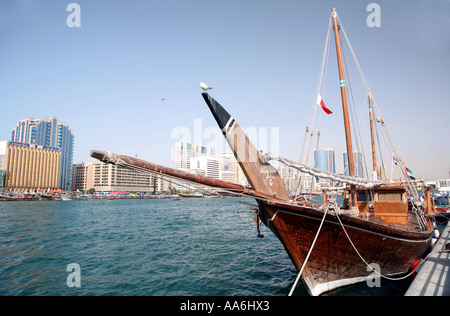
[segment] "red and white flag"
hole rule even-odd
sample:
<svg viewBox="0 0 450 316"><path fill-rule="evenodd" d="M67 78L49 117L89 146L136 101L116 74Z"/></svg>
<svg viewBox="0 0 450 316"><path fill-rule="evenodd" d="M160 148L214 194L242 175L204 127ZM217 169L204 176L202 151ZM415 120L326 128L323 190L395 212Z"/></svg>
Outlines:
<svg viewBox="0 0 450 316"><path fill-rule="evenodd" d="M333 112L326 107L324 102L320 95L321 94L318 94L317 103L318 104L320 105L325 112L325 113L329 114L333 114L331 113Z"/></svg>

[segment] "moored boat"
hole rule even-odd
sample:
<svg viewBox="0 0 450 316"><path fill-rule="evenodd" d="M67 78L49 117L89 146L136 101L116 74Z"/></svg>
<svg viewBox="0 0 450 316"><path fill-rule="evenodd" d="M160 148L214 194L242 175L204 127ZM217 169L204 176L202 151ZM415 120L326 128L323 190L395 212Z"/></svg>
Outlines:
<svg viewBox="0 0 450 316"><path fill-rule="evenodd" d="M312 168L300 163L258 151L233 117L208 93L204 92L202 96L219 126L246 177L250 187L193 174L159 165L132 157L95 150L91 151L91 156L105 162L128 168L185 180L243 196L255 198L258 204L256 212L257 223L261 222L266 226L278 237L299 273L297 280L301 277L306 287L313 296L346 285L364 281L376 271L385 278L409 272L416 261L421 259L430 248L434 227L430 194L426 191L425 199L421 199L414 185L408 178L406 172L404 181L392 182L355 177L353 155L348 155L349 176L345 176ZM309 199L294 199L290 197L277 170L269 162L276 161L313 176L326 177L345 185L344 204L339 206L335 200L329 199L324 194L323 203L316 203ZM346 99L346 88L340 44L338 20L336 10L333 8L330 21L333 25L338 58L339 78L344 119L347 152L353 152ZM373 153L374 171L376 173L375 153ZM371 95L369 90L370 107L372 105ZM403 161L398 162L404 171ZM371 115L371 124L375 121Z"/></svg>
<svg viewBox="0 0 450 316"><path fill-rule="evenodd" d="M194 192L196 193L181 193L178 195L182 198L203 198L204 196L203 194L199 192Z"/></svg>
<svg viewBox="0 0 450 316"><path fill-rule="evenodd" d="M447 194L437 194L439 195L434 195L432 198L433 208L438 215L440 216L449 218L450 216L450 196Z"/></svg>

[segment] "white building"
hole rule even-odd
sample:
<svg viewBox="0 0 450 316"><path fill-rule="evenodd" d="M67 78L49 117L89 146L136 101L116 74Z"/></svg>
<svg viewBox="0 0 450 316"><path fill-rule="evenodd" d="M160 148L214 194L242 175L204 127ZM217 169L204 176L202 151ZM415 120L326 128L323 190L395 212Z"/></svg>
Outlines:
<svg viewBox="0 0 450 316"><path fill-rule="evenodd" d="M439 192L450 192L450 179L444 179L442 180L438 180Z"/></svg>
<svg viewBox="0 0 450 316"><path fill-rule="evenodd" d="M190 162L191 158L203 156L212 157L216 157L213 149L207 147L195 145L190 143L184 142L178 142L174 144L173 153L173 167L176 169L191 169Z"/></svg>
<svg viewBox="0 0 450 316"><path fill-rule="evenodd" d="M201 156L199 157L195 157L190 159L190 169L194 171L199 174L206 175L204 176L212 178L216 179L220 179L220 161L218 158L205 156Z"/></svg>

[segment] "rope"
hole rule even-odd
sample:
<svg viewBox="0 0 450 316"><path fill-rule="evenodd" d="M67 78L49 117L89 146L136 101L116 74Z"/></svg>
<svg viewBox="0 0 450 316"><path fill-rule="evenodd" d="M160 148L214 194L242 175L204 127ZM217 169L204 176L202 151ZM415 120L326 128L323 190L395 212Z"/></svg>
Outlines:
<svg viewBox="0 0 450 316"><path fill-rule="evenodd" d="M397 281L405 279L414 273L428 258L432 253L437 253L446 252L444 251L438 251L432 252L426 256L426 258L412 271L406 275L402 277L396 278L389 277L380 273L374 269L373 268L361 255L352 241L345 228L338 214L340 212L335 212L335 214L344 232L353 248L362 261L370 268L371 272L372 271L379 275L379 276L392 281Z"/></svg>
<svg viewBox="0 0 450 316"><path fill-rule="evenodd" d="M339 16L336 11L336 15L341 28L351 53L364 85L369 94L372 98L373 102L373 107L379 114L380 120L384 131L383 135L385 139L387 145L398 159L399 161L400 173L406 180L407 186L410 193L413 197L412 206L419 223L419 224L423 230L426 230L427 224L424 216L423 205L421 205L419 198L419 194L416 188L409 178L405 171L405 166L402 159L400 157L388 130L381 116L381 112L378 107L376 102L372 95L366 79L364 75L361 67L356 57L356 55L351 45Z"/></svg>
<svg viewBox="0 0 450 316"><path fill-rule="evenodd" d="M292 296L293 293L304 270L309 259L310 254L311 254L315 244L318 237L323 224L328 211L328 208L325 204L324 206L324 214L320 225L313 241L311 246L305 259L294 283L288 296Z"/></svg>
<svg viewBox="0 0 450 316"><path fill-rule="evenodd" d="M311 115L309 121L309 126L307 126L304 140L300 157L299 163L303 163L307 164L310 153L310 148L311 140L314 134L314 124L318 107L317 102L317 97L320 92L325 90L325 82L322 78L326 77L330 44L330 37L332 26L332 21L330 17L325 43L319 77L319 80L316 87L314 96L313 98ZM296 192L294 200L299 196L300 192L303 188L303 175L299 174ZM305 153L305 143L307 149ZM322 87L322 81L323 83L323 90ZM309 138L306 137L309 135Z"/></svg>
<svg viewBox="0 0 450 316"><path fill-rule="evenodd" d="M330 172L326 171L316 168L309 167L303 164L296 163L288 159L282 157L276 156L260 151L260 159L264 162L268 162L272 160L278 161L290 167L298 170L303 173L307 173L317 177L320 177L330 179L334 181L338 181L349 184L356 185L367 188L371 188L382 184L382 181L369 180L357 177L352 177Z"/></svg>

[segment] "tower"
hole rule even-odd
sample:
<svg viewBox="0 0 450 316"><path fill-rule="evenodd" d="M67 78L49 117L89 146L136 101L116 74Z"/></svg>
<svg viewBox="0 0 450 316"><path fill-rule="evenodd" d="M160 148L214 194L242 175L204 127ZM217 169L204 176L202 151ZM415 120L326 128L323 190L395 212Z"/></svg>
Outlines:
<svg viewBox="0 0 450 316"><path fill-rule="evenodd" d="M357 177L363 177L363 163L362 152L358 150L354 150L353 152L354 170L354 175ZM347 176L349 175L348 164L348 160L347 151L344 151L343 155L344 161L344 165L345 175Z"/></svg>
<svg viewBox="0 0 450 316"><path fill-rule="evenodd" d="M46 147L50 147L59 148L61 153L60 162L60 170L58 183L58 187L64 190L70 190L70 185L72 181L72 166L73 156L74 136L71 130L67 124L60 121L55 117L38 119L31 118L20 120L11 133L11 141L35 145L40 145Z"/></svg>
<svg viewBox="0 0 450 316"><path fill-rule="evenodd" d="M314 149L314 167L323 170L335 173L336 172L335 165L335 158L334 149L332 148L317 148L319 149ZM317 180L322 183L326 183L330 184L330 180L328 179L323 179L319 178L315 180Z"/></svg>

